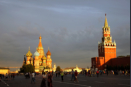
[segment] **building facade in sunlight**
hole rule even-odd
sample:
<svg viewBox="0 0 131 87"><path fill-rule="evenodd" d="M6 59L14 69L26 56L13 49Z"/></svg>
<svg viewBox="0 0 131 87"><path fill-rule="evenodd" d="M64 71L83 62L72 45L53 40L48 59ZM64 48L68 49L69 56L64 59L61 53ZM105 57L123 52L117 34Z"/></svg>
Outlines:
<svg viewBox="0 0 131 87"><path fill-rule="evenodd" d="M78 70L76 71L80 73L82 70L85 70L85 68L81 68L76 65L76 67L72 67L64 68L63 71L66 72L71 72L73 68L73 71Z"/></svg>
<svg viewBox="0 0 131 87"><path fill-rule="evenodd" d="M5 76L6 73L9 74L10 70L9 68L1 67L0 68L0 74L4 74Z"/></svg>
<svg viewBox="0 0 131 87"><path fill-rule="evenodd" d="M26 59L24 56L24 59L23 64L32 64L35 68L35 72L42 72L42 70L45 69L43 68L48 66L51 70L52 68L52 64L51 53L49 49L49 47L47 52L45 56L43 45L42 47L42 38L40 35L39 39L39 43L37 49L36 47L36 52L34 54L34 59L30 50L30 46L29 49L26 55Z"/></svg>
<svg viewBox="0 0 131 87"><path fill-rule="evenodd" d="M104 69L105 65L103 65L111 59L114 58L116 58L116 44L115 39L113 43L112 41L112 37L110 31L110 26L108 26L107 18L106 17L106 13L105 15L105 22L103 27L102 28L102 35L101 42L98 42L98 56L100 57L97 57L91 58L91 63L92 65L91 66L95 68L102 69Z"/></svg>

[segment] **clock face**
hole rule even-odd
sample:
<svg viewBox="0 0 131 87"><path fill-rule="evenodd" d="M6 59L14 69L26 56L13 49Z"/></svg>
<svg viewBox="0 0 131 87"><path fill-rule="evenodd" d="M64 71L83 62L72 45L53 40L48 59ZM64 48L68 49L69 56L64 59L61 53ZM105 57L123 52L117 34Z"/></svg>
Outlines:
<svg viewBox="0 0 131 87"><path fill-rule="evenodd" d="M107 41L110 41L110 37L107 37Z"/></svg>

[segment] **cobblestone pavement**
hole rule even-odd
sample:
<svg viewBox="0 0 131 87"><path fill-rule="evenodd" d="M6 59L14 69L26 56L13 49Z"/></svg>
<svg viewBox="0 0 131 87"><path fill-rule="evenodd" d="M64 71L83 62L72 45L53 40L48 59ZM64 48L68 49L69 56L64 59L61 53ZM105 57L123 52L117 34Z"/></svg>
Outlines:
<svg viewBox="0 0 131 87"><path fill-rule="evenodd" d="M94 76L95 77L90 77L86 76L86 77L83 75L79 75L78 78L79 83L78 81L78 83L73 81L70 81L71 77L71 75L66 75L68 76L64 76L64 82L61 82L61 77L55 77L54 75L53 80L53 87L130 87L130 77L128 76L121 75L123 76L117 75L118 76L110 75L103 75L98 77ZM27 79L23 76L16 76L14 80L13 79L11 80L7 80L9 81L2 80L0 83L0 87L40 87L40 86L42 79L42 75L38 75L34 78L36 79L36 83L32 83L31 85L31 78L29 79Z"/></svg>

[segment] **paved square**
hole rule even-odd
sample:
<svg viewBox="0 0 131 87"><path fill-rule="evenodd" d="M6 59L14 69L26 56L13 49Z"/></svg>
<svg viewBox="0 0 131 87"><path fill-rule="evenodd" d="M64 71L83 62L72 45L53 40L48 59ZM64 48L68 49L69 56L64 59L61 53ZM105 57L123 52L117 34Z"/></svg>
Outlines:
<svg viewBox="0 0 131 87"><path fill-rule="evenodd" d="M90 77L86 76L85 78L85 76L80 74L78 77L78 81L80 82L77 83L73 81L70 81L71 77L71 75L64 76L64 82L61 82L61 77L55 77L55 76L54 74L53 81L53 87L130 87L130 77L128 76L121 75L123 76L117 75L118 76L112 75L107 75L109 76L105 75L99 76L98 79L95 75L95 77ZM36 83L34 84L33 82L31 85L31 78L29 79L27 79L23 76L16 76L14 80L13 79L8 81L3 81L3 79L0 83L0 87L40 87L40 86L42 79L42 75L38 75L34 78L36 78Z"/></svg>

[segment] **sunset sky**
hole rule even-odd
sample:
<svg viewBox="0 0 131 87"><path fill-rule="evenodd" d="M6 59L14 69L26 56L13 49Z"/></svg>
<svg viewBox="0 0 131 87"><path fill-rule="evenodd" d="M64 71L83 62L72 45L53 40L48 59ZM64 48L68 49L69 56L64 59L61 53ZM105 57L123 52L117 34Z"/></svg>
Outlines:
<svg viewBox="0 0 131 87"><path fill-rule="evenodd" d="M84 68L91 66L91 57L98 57L98 41L102 42L101 41L102 33L102 27L104 26L105 14L106 12L107 16L107 20L110 27L112 39L116 41L117 51L117 56L124 55L130 55L130 0L0 0L0 67L21 67L23 62L24 56L28 51L30 45L30 49L33 55L36 50L36 47L38 47L40 33L42 37L42 44L44 49L45 55L48 50L48 46L52 54L51 56L52 60L52 64L56 63L56 65L62 68L78 66Z"/></svg>

